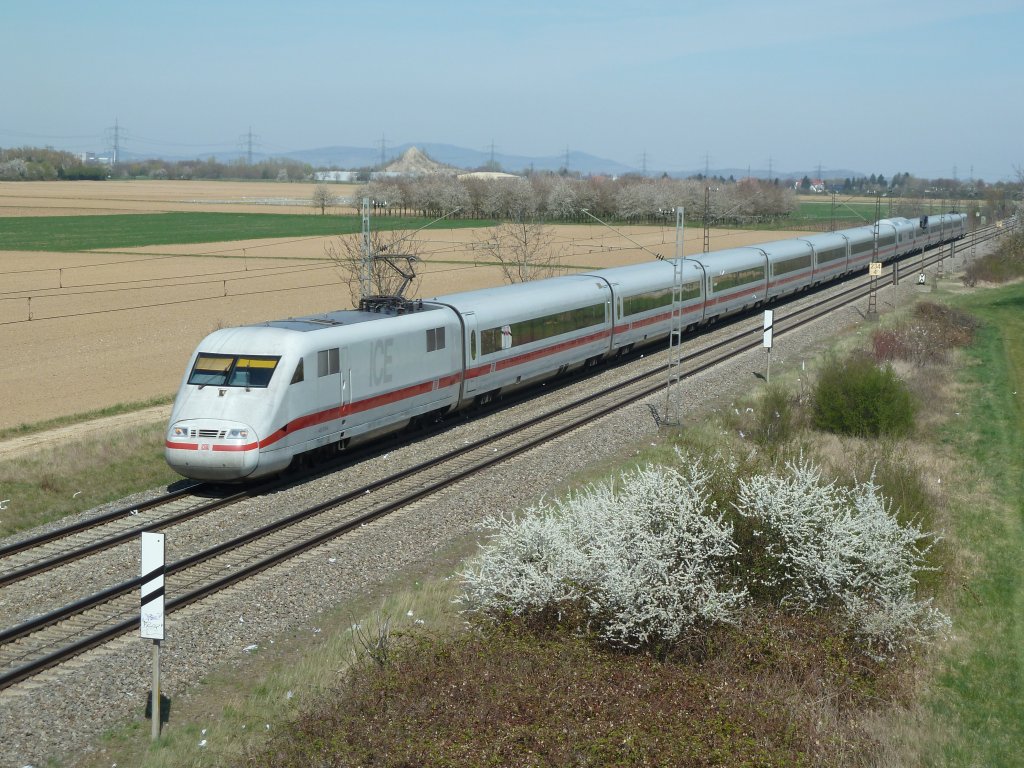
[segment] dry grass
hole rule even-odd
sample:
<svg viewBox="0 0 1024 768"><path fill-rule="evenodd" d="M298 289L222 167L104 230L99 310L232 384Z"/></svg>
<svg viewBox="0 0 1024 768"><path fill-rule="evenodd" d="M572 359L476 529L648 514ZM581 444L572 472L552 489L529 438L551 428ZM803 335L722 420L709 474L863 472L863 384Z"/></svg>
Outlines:
<svg viewBox="0 0 1024 768"><path fill-rule="evenodd" d="M302 713L265 747L250 752L245 765L303 766L313 764L380 765L671 765L676 766L841 764L852 754L864 759L872 747L851 715L892 699L900 687L899 675L858 657L828 621L768 614L746 628L713 633L704 645L663 661L599 650L580 638L555 634L538 636L519 626L486 635L466 633L440 640L416 636L397 649L389 665L364 665L350 671L330 694Z"/></svg>

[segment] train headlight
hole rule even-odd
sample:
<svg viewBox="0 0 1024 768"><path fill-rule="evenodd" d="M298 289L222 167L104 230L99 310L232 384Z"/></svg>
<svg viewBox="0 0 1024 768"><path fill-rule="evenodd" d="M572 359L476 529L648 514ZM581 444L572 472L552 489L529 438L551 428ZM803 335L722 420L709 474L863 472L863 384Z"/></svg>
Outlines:
<svg viewBox="0 0 1024 768"><path fill-rule="evenodd" d="M249 433L248 429L232 429L227 432L226 438L232 439L230 438L238 439L243 439L248 438Z"/></svg>
<svg viewBox="0 0 1024 768"><path fill-rule="evenodd" d="M172 429L172 436L178 438L185 438L189 437L189 428L185 426L174 426Z"/></svg>

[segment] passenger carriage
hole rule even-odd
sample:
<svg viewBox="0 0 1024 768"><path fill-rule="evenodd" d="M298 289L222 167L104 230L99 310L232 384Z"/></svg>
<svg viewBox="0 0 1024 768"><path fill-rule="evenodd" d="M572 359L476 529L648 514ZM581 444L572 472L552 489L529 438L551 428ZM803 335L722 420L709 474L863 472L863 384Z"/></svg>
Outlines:
<svg viewBox="0 0 1024 768"><path fill-rule="evenodd" d="M706 317L719 317L761 304L766 300L768 267L766 255L758 248L734 248L689 258L702 265L705 275Z"/></svg>
<svg viewBox="0 0 1024 768"><path fill-rule="evenodd" d="M610 353L612 330L612 292L606 280L586 275L573 275L437 297L430 302L451 308L461 318L465 369L461 406L489 402L497 395L597 361Z"/></svg>
<svg viewBox="0 0 1024 768"><path fill-rule="evenodd" d="M916 243L916 228L915 223L903 217L897 217L882 220L887 227L891 226L895 231L895 248L893 257L897 258L914 253L920 248Z"/></svg>
<svg viewBox="0 0 1024 768"><path fill-rule="evenodd" d="M789 239L758 246L767 258L769 270L767 288L767 298L771 300L799 291L811 285L813 276L813 252L809 242L801 239Z"/></svg>
<svg viewBox="0 0 1024 768"><path fill-rule="evenodd" d="M812 235L801 239L812 247L814 264L812 282L814 286L846 273L848 269L849 242L847 237L840 232Z"/></svg>
<svg viewBox="0 0 1024 768"><path fill-rule="evenodd" d="M652 261L637 265L607 269L589 273L593 277L606 281L614 294L614 330L611 352L625 351L667 337L672 327L673 293L676 276L674 261ZM689 259L683 259L680 292L681 325L686 328L695 326L704 321L704 273L699 263Z"/></svg>

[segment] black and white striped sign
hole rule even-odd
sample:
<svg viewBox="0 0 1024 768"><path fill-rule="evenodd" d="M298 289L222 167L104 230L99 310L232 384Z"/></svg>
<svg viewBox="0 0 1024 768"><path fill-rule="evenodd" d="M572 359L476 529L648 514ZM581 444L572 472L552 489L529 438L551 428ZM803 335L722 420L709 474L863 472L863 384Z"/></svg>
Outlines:
<svg viewBox="0 0 1024 768"><path fill-rule="evenodd" d="M164 534L144 532L141 535L141 574L143 581L141 589L141 638L164 640L165 570Z"/></svg>
<svg viewBox="0 0 1024 768"><path fill-rule="evenodd" d="M764 310L764 326L763 347L770 349L772 346L773 314L773 310Z"/></svg>

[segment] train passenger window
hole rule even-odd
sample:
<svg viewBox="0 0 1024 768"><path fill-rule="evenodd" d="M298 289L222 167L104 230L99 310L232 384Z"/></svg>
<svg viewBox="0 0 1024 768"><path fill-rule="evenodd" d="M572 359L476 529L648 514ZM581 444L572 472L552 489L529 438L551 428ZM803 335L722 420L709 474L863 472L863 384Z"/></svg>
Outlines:
<svg viewBox="0 0 1024 768"><path fill-rule="evenodd" d="M846 254L846 250L845 246L839 246L839 247L821 251L818 255L818 260L820 264L845 258Z"/></svg>
<svg viewBox="0 0 1024 768"><path fill-rule="evenodd" d="M318 352L318 377L322 377L340 372L340 358L339 347L326 350L322 350Z"/></svg>
<svg viewBox="0 0 1024 768"><path fill-rule="evenodd" d="M445 348L445 327L426 330L426 345L427 353Z"/></svg>
<svg viewBox="0 0 1024 768"><path fill-rule="evenodd" d="M476 340L476 331L472 329L470 337L470 349L471 359L475 360L477 355Z"/></svg>
<svg viewBox="0 0 1024 768"><path fill-rule="evenodd" d="M300 358L292 378L290 384L294 384L302 382L304 379L304 361Z"/></svg>
<svg viewBox="0 0 1024 768"><path fill-rule="evenodd" d="M661 289L644 293L622 297L623 315L628 316L672 305L673 295L673 289ZM686 282L682 286L681 301L686 302L700 297L700 287L698 282Z"/></svg>
<svg viewBox="0 0 1024 768"><path fill-rule="evenodd" d="M719 292L755 282L761 282L765 280L765 268L760 266L751 268L738 270L733 272L726 272L720 275L712 277L712 287L714 292Z"/></svg>
<svg viewBox="0 0 1024 768"><path fill-rule="evenodd" d="M606 304L601 303L525 320L499 327L488 329L481 332L481 353L486 354L550 338L607 322Z"/></svg>
<svg viewBox="0 0 1024 768"><path fill-rule="evenodd" d="M786 274L811 267L811 255L808 254L778 261L773 263L773 275L779 275Z"/></svg>

